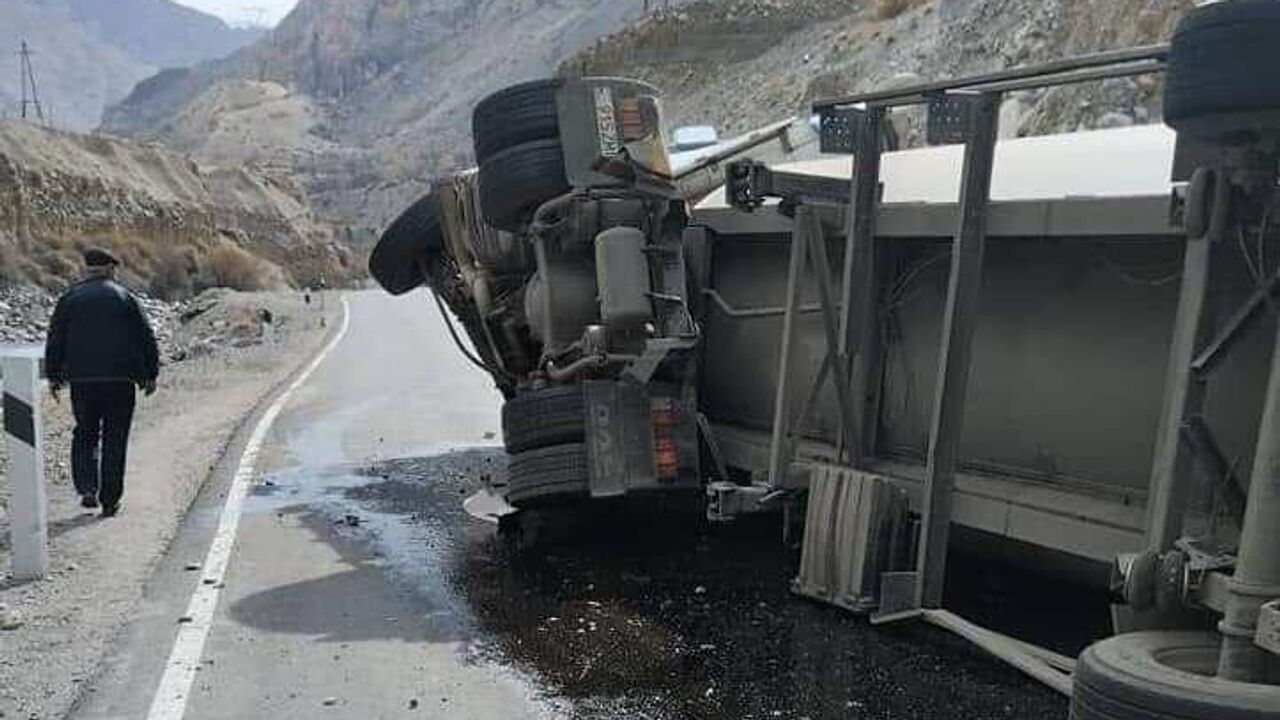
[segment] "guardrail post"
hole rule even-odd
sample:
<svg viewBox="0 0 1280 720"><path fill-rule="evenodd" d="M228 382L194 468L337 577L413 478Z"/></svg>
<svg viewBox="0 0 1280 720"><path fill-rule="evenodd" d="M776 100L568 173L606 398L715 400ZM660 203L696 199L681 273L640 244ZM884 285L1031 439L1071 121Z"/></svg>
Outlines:
<svg viewBox="0 0 1280 720"><path fill-rule="evenodd" d="M43 436L40 395L40 357L36 350L5 351L1 363L3 370L3 419L7 443L8 457L7 477L10 484L10 506L12 557L12 575L16 580L43 579L48 567L47 528L47 505L44 483L43 454Z"/></svg>
<svg viewBox="0 0 1280 720"><path fill-rule="evenodd" d="M954 477L959 456L970 364L972 339L976 324L986 237L987 213L998 128L999 93L986 93L974 99L973 125L965 146L960 204L959 230L952 246L950 278L943 327L929 445L917 569L916 603L919 607L936 608L941 606L948 547Z"/></svg>

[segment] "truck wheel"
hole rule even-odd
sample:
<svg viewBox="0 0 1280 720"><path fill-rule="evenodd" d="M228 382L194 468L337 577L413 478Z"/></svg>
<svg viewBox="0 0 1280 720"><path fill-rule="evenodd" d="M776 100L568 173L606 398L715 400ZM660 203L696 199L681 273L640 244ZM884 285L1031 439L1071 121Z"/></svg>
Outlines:
<svg viewBox="0 0 1280 720"><path fill-rule="evenodd" d="M561 145L558 140L539 140L511 147L492 156L479 167L479 186L481 207L486 222L497 229L516 232L531 219L532 214L544 203L569 191Z"/></svg>
<svg viewBox="0 0 1280 720"><path fill-rule="evenodd" d="M1280 686L1235 682L1214 677L1221 639L1215 633L1190 631L1155 631L1119 635L1092 645L1082 653L1075 671L1070 713L1071 720L1280 720Z"/></svg>
<svg viewBox="0 0 1280 720"><path fill-rule="evenodd" d="M521 509L575 501L589 497L589 479L586 446L582 443L570 443L517 453L510 456L506 499L509 504Z"/></svg>
<svg viewBox="0 0 1280 720"><path fill-rule="evenodd" d="M477 162L481 164L497 153L520 144L540 140L559 139L559 123L556 93L562 82L558 80L538 80L513 86L490 95L477 104L472 117L473 139Z"/></svg>
<svg viewBox="0 0 1280 720"><path fill-rule="evenodd" d="M1180 21L1172 39L1167 62L1164 98L1164 115L1166 124L1193 137L1222 140L1249 135L1265 129L1280 130L1280 29L1280 3L1273 0L1233 0L1206 5L1192 10Z"/></svg>
<svg viewBox="0 0 1280 720"><path fill-rule="evenodd" d="M582 442L584 437L585 413L583 390L581 384L550 387L518 395L504 404L502 411L502 422L505 446L508 453L514 454L548 446Z"/></svg>
<svg viewBox="0 0 1280 720"><path fill-rule="evenodd" d="M406 210L388 227L371 253L368 264L369 273L391 295L403 295L427 281L427 269L434 258L444 251L444 237L439 218L439 200L434 194L429 193L418 200Z"/></svg>

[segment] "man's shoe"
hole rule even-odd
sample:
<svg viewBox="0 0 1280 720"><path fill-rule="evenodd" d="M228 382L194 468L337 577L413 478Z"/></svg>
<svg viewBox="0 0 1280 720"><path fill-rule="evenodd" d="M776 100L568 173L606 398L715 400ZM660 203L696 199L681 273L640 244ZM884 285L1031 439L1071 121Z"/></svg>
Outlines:
<svg viewBox="0 0 1280 720"><path fill-rule="evenodd" d="M81 506L86 509L95 509L99 507L99 500L95 495L91 494L82 495Z"/></svg>
<svg viewBox="0 0 1280 720"><path fill-rule="evenodd" d="M119 510L119 504L114 504L112 505L105 505L102 510L102 517L107 518L111 518L116 516Z"/></svg>

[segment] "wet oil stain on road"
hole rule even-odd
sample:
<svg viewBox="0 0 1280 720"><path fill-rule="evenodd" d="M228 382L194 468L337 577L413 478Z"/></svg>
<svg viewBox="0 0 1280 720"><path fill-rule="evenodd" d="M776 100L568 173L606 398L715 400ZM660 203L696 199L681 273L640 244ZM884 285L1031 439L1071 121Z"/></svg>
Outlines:
<svg viewBox="0 0 1280 720"><path fill-rule="evenodd" d="M460 505L484 474L501 474L505 462L499 450L478 450L420 459L391 461L361 470L362 481L340 490L352 513L377 515L381 524L341 528L347 534L367 533L388 569L409 592L430 596L433 608L448 607L451 624L466 638L476 661L509 665L537 679L550 697L569 701L576 718L650 718L654 720L784 718L874 718L895 719L1065 718L1065 699L948 634L914 623L878 628L844 611L798 598L788 590L797 559L781 542L778 520L765 518L725 525L707 525L694 516L618 510L555 537L533 552L517 554L496 537L495 526L471 519ZM387 530L393 525L411 528L413 539ZM343 508L329 509L340 522Z"/></svg>

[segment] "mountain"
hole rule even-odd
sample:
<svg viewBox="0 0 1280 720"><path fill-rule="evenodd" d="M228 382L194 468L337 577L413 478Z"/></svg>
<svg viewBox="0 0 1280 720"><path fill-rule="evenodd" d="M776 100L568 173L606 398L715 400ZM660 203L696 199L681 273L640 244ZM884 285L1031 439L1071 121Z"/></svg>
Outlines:
<svg viewBox="0 0 1280 720"><path fill-rule="evenodd" d="M188 66L206 60L224 57L262 37L266 31L260 28L233 28L219 18L168 0L63 0L71 15L88 35L104 43L118 48L142 62L160 68Z"/></svg>
<svg viewBox="0 0 1280 720"><path fill-rule="evenodd" d="M56 127L84 131L98 126L104 108L126 96L136 83L164 67L189 64L223 56L261 36L262 31L232 29L219 19L165 0L5 0L0 8L0 118L18 115L21 95L19 45L24 39L31 48L37 87L43 106Z"/></svg>
<svg viewBox="0 0 1280 720"><path fill-rule="evenodd" d="M159 75L144 82L105 116L105 128L114 133L159 140L208 162L262 164L297 169L318 209L332 219L365 231L376 228L427 186L434 175L471 164L470 110L481 96L514 82L551 75L562 60L641 17L645 5L639 0L304 0L269 36L223 60Z"/></svg>
<svg viewBox="0 0 1280 720"><path fill-rule="evenodd" d="M19 114L19 101L21 97L19 43L25 40L31 48L37 87L47 117L51 113L57 126L87 131L97 125L104 107L116 99L128 93L135 83L154 72L154 68L117 47L100 41L90 35L74 20L61 0L8 0L0 13L0 116L13 117Z"/></svg>

